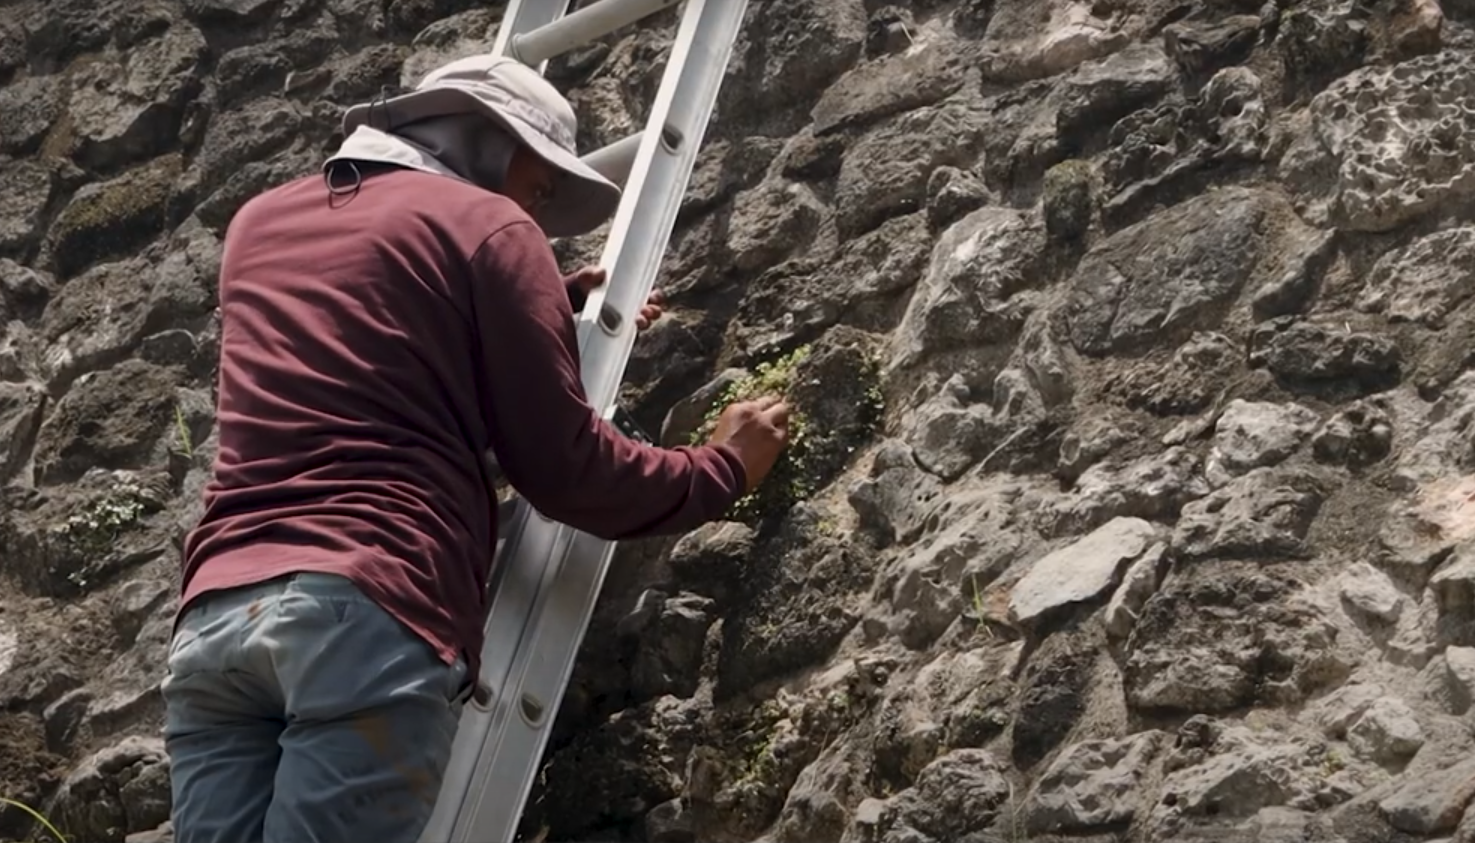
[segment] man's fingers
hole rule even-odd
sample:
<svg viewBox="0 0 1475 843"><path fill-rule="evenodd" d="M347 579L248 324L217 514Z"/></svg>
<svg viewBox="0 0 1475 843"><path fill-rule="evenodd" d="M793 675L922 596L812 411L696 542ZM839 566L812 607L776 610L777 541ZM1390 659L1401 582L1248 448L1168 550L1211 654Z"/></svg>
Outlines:
<svg viewBox="0 0 1475 843"><path fill-rule="evenodd" d="M782 429L787 425L790 414L790 407L785 403L779 403L765 410L765 415L770 423Z"/></svg>
<svg viewBox="0 0 1475 843"><path fill-rule="evenodd" d="M648 297L648 301L650 304L659 306L666 304L666 298L664 293L659 290L653 290Z"/></svg>
<svg viewBox="0 0 1475 843"><path fill-rule="evenodd" d="M766 411L778 404L781 400L779 396L767 395L756 399L752 402L756 410L761 413Z"/></svg>
<svg viewBox="0 0 1475 843"><path fill-rule="evenodd" d="M587 293L602 285L606 278L606 272L602 267L594 266L589 266L578 269L574 275L574 282L581 290Z"/></svg>

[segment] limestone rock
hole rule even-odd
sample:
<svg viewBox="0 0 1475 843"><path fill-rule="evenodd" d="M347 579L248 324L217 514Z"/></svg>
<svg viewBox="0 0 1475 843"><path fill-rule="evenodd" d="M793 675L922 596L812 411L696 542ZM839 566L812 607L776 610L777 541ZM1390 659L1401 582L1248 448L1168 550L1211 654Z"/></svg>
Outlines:
<svg viewBox="0 0 1475 843"><path fill-rule="evenodd" d="M1214 454L1210 459L1232 474L1240 474L1256 468L1272 465L1290 457L1312 432L1319 419L1314 411L1297 404L1277 404L1236 399L1227 404L1216 425Z"/></svg>
<svg viewBox="0 0 1475 843"><path fill-rule="evenodd" d="M1079 832L1131 823L1142 805L1142 776L1165 736L1157 732L1143 732L1123 739L1086 741L1066 748L1043 775L1029 798L1025 815L1032 833Z"/></svg>
<svg viewBox="0 0 1475 843"><path fill-rule="evenodd" d="M1472 153L1462 139L1468 136L1468 113L1461 104L1465 82L1475 70L1467 55L1443 52L1419 57L1390 68L1367 68L1354 71L1316 96L1311 105L1321 141L1338 162L1338 216L1344 226L1361 231L1387 231L1423 215L1442 202L1456 200L1470 193Z"/></svg>
<svg viewBox="0 0 1475 843"><path fill-rule="evenodd" d="M154 829L169 818L170 796L167 759L160 739L128 738L93 755L68 777L55 800L52 815L55 822L83 838L98 841L121 840L127 834Z"/></svg>
<svg viewBox="0 0 1475 843"><path fill-rule="evenodd" d="M1005 208L982 208L968 215L943 234L933 250L931 262L892 340L892 358L896 365L920 362L925 356L971 345L996 344L1019 332L1031 289L1038 284L1038 257L1043 238L1040 224L1028 215Z"/></svg>
<svg viewBox="0 0 1475 843"><path fill-rule="evenodd" d="M1441 327L1447 316L1475 293L1475 271L1470 270L1471 260L1475 258L1475 228L1462 226L1419 238L1404 248L1386 253L1372 269L1358 303L1359 309L1386 314L1390 320L1420 322L1433 327Z"/></svg>
<svg viewBox="0 0 1475 843"><path fill-rule="evenodd" d="M33 245L38 238L45 211L52 195L54 178L49 167L29 161L22 160L0 166L0 254L22 254Z"/></svg>
<svg viewBox="0 0 1475 843"><path fill-rule="evenodd" d="M1294 591L1288 583L1259 573L1223 575L1202 575L1166 584L1147 603L1128 640L1125 680L1128 697L1134 705L1147 709L1213 713L1232 710L1257 699L1297 700L1346 676L1347 659L1336 651L1338 631L1314 604L1287 599Z"/></svg>
<svg viewBox="0 0 1475 843"><path fill-rule="evenodd" d="M1304 553L1306 536L1328 493L1325 481L1317 475L1300 469L1257 468L1204 498L1186 505L1173 537L1174 549L1185 556L1199 558L1221 556L1259 557L1296 556Z"/></svg>
<svg viewBox="0 0 1475 843"><path fill-rule="evenodd" d="M1028 572L1012 589L1009 606L1011 617L1020 624L1032 625L1058 609L1097 598L1117 585L1126 566L1146 551L1157 531L1151 523L1136 518L1118 518L1107 523L1073 544L1055 551L1033 563Z"/></svg>
<svg viewBox="0 0 1475 843"><path fill-rule="evenodd" d="M967 166L972 163L984 128L973 111L960 104L946 103L906 114L867 133L845 153L836 184L835 203L838 212L837 223L843 235L854 236L866 232L890 217L920 210L925 200L928 181L933 171L940 166Z"/></svg>
<svg viewBox="0 0 1475 843"><path fill-rule="evenodd" d="M1276 200L1260 191L1233 189L1198 198L1165 212L1159 217L1121 231L1088 254L1077 268L1066 313L1070 321L1070 337L1076 348L1087 354L1097 355L1139 347L1145 342L1175 333L1208 327L1216 312L1222 310L1254 275L1261 255L1271 247L1260 232L1266 220L1279 213Z"/></svg>
<svg viewBox="0 0 1475 843"><path fill-rule="evenodd" d="M207 46L200 31L182 21L171 24L163 34L127 52L85 66L72 81L69 114L76 145L76 158L87 165L103 168L116 167L157 155L176 141L183 122L185 105L198 93L200 83L197 74Z"/></svg>
<svg viewBox="0 0 1475 843"><path fill-rule="evenodd" d="M1425 742L1424 732L1413 712L1404 701L1391 697L1381 697L1371 702L1347 731L1348 744L1360 755L1376 762L1395 762L1404 760L1419 750Z"/></svg>
<svg viewBox="0 0 1475 843"><path fill-rule="evenodd" d="M1446 769L1425 771L1421 774L1407 775L1400 778L1397 788L1379 802L1379 808L1395 828L1408 833L1428 835L1454 830L1475 794L1475 760L1466 760Z"/></svg>

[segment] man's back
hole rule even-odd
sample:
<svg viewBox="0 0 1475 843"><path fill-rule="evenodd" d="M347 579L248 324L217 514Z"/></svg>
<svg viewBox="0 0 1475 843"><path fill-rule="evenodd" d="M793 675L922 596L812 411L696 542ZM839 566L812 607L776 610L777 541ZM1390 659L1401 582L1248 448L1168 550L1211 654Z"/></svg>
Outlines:
<svg viewBox="0 0 1475 843"><path fill-rule="evenodd" d="M237 213L226 239L219 294L223 329L219 381L219 452L202 522L185 544L185 598L293 571L317 571L344 575L451 659L469 633L467 618L478 618L493 537L492 503L481 454L490 445L481 405L486 391L466 257L497 227L526 217L509 200L452 179L405 169L369 174L355 195L330 195L321 177L303 178L261 195Z"/></svg>

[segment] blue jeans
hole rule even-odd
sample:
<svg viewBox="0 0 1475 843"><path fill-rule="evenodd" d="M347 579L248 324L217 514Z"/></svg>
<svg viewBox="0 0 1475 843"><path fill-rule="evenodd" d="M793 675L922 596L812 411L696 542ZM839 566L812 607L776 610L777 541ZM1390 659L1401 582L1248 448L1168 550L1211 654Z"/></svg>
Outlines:
<svg viewBox="0 0 1475 843"><path fill-rule="evenodd" d="M448 665L423 641L341 577L306 573L203 596L185 612L171 645L162 693L166 704L165 744L171 763L174 832L177 843L415 843L432 813L468 689L465 662Z"/></svg>

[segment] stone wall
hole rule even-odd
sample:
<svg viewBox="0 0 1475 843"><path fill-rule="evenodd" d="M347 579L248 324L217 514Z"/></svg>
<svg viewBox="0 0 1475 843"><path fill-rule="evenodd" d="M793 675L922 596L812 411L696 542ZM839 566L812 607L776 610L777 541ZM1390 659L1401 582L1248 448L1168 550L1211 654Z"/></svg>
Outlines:
<svg viewBox="0 0 1475 843"><path fill-rule="evenodd" d="M755 0L662 275L673 313L638 343L626 396L640 421L680 442L722 387L758 365L806 346L793 397L828 443L809 498L777 516L621 548L525 821L527 840L908 843L1475 842L1475 739L1475 374L1467 371L1475 325L1475 3L1453 1L1067 0ZM213 450L214 285L223 226L251 194L319 166L343 107L491 42L501 9L465 0L0 0L0 578L0 794L42 807L75 839L99 842L167 838L168 793L157 693L174 605L178 539L193 520ZM578 107L586 150L637 129L658 83L670 30L654 26L576 52L551 69ZM596 236L555 245L567 269L598 256ZM0 840L34 833L20 811L2 811Z"/></svg>

